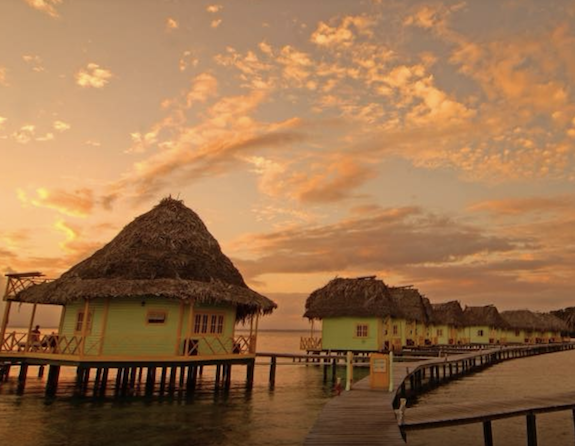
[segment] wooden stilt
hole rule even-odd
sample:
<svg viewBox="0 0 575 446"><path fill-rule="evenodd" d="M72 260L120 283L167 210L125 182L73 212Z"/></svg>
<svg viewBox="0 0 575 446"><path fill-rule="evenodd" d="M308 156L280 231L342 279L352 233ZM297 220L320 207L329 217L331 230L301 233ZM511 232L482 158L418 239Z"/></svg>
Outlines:
<svg viewBox="0 0 575 446"><path fill-rule="evenodd" d="M272 356L271 359L270 364L269 381L269 385L272 389L275 385L275 378L276 374L277 360L276 356Z"/></svg>
<svg viewBox="0 0 575 446"><path fill-rule="evenodd" d="M44 365L40 365L38 369L38 378L42 378L44 375L44 371L45 367Z"/></svg>
<svg viewBox="0 0 575 446"><path fill-rule="evenodd" d="M28 364L22 363L20 366L20 372L18 378L18 385L17 392L20 393L24 391L27 376L28 368Z"/></svg>
<svg viewBox="0 0 575 446"><path fill-rule="evenodd" d="M248 389L252 389L253 387L254 375L255 363L255 359L251 361L246 365L246 388Z"/></svg>
<svg viewBox="0 0 575 446"><path fill-rule="evenodd" d="M54 365L50 365L49 368L47 381L46 388L46 396L50 397L55 395L57 390L58 383L60 370L60 366Z"/></svg>
<svg viewBox="0 0 575 446"><path fill-rule="evenodd" d="M160 394L163 395L165 391L166 379L167 371L167 367L163 367L161 368L160 387Z"/></svg>
<svg viewBox="0 0 575 446"><path fill-rule="evenodd" d="M226 367L226 372L225 381L224 385L226 390L229 390L231 386L231 379L232 365L230 364L226 364L225 369Z"/></svg>
<svg viewBox="0 0 575 446"><path fill-rule="evenodd" d="M100 396L105 396L106 391L107 387L107 383L108 379L109 370L107 367L103 369L99 393Z"/></svg>
<svg viewBox="0 0 575 446"><path fill-rule="evenodd" d="M221 364L217 364L216 366L215 381L215 388L218 389L220 384L221 376L221 368L222 368Z"/></svg>
<svg viewBox="0 0 575 446"><path fill-rule="evenodd" d="M177 366L172 366L170 369L170 374L169 378L168 391L170 394L174 392L176 383Z"/></svg>

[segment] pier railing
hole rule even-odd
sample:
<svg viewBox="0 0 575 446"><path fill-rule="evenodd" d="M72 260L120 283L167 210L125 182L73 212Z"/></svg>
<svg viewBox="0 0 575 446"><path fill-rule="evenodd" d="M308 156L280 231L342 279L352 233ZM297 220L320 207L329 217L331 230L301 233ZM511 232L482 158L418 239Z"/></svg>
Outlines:
<svg viewBox="0 0 575 446"><path fill-rule="evenodd" d="M35 354L45 354L79 356L154 356L207 356L230 355L243 355L255 353L254 349L256 337L242 335L225 337L192 335L190 339L184 338L178 344L175 336L139 335L127 335L120 338L104 338L100 336L60 335L55 334L36 336L23 332L13 331L5 335L0 344L0 353L13 353L26 355ZM165 350L167 345L175 346L171 355Z"/></svg>

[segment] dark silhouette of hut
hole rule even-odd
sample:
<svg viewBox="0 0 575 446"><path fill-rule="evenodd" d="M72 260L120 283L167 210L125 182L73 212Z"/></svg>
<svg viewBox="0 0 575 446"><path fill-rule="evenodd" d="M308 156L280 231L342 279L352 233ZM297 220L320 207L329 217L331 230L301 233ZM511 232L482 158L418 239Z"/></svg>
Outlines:
<svg viewBox="0 0 575 446"><path fill-rule="evenodd" d="M54 281L28 287L14 296L13 300L26 303L59 305L63 307L56 351L60 354L118 357L156 357L233 355L254 353L258 315L272 313L277 304L247 286L238 270L225 255L198 215L178 200L166 197L150 211L138 217L124 228L112 241ZM250 321L250 336L235 336L236 323Z"/></svg>

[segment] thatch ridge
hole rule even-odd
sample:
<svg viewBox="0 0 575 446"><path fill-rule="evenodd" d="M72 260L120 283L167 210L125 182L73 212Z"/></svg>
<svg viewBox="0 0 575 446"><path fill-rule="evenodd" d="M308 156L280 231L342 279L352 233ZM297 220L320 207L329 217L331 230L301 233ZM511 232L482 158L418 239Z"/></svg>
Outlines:
<svg viewBox="0 0 575 446"><path fill-rule="evenodd" d="M73 267L54 282L30 287L18 295L19 300L29 302L63 304L81 299L156 296L179 299L187 299L216 303L227 302L237 306L237 316L241 319L256 312L272 312L277 304L249 288L229 258L224 255L217 241L210 233L198 215L179 200L165 198L151 210L132 221L111 241L91 256Z"/></svg>
<svg viewBox="0 0 575 446"><path fill-rule="evenodd" d="M428 310L423 297L416 288L408 287L391 287L391 295L396 311L393 316L398 318L402 318L409 321L413 321L425 323L429 322Z"/></svg>

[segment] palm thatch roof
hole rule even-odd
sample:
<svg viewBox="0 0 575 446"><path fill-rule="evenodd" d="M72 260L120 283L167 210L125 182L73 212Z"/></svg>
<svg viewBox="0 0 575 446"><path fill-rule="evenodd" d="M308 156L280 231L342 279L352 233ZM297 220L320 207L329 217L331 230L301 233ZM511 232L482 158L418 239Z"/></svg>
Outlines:
<svg viewBox="0 0 575 446"><path fill-rule="evenodd" d="M501 316L495 306L491 305L483 306L466 307L464 311L464 321L466 326L487 326L497 328L508 328L508 324Z"/></svg>
<svg viewBox="0 0 575 446"><path fill-rule="evenodd" d="M425 323L429 322L428 309L425 304L423 298L417 289L410 287L393 287L391 290L391 295L396 311L392 316L405 319L409 321L413 321Z"/></svg>
<svg viewBox="0 0 575 446"><path fill-rule="evenodd" d="M415 289L409 288L389 287L381 280L377 279L373 276L355 278L335 278L323 287L312 292L306 301L304 317L312 319L321 319L331 317L385 317L392 316L396 318L403 318L413 321L428 322L426 308L421 295Z"/></svg>
<svg viewBox="0 0 575 446"><path fill-rule="evenodd" d="M542 330L547 331L552 331L565 332L569 331L569 328L565 321L550 313L536 313L536 315L540 321L540 326Z"/></svg>
<svg viewBox="0 0 575 446"><path fill-rule="evenodd" d="M382 280L378 280L373 276L358 278L335 278L323 287L312 292L306 301L304 317L312 319L321 319L329 317L386 317L392 315L395 311L389 287Z"/></svg>
<svg viewBox="0 0 575 446"><path fill-rule="evenodd" d="M448 301L450 302L436 304L432 304L433 315L432 319L435 324L442 325L451 325L456 327L460 327L464 326L464 314L460 304L458 301Z"/></svg>
<svg viewBox="0 0 575 446"><path fill-rule="evenodd" d="M541 330L541 320L537 317L536 313L529 310L510 310L501 312L501 315L509 325L513 329L530 331L537 330Z"/></svg>
<svg viewBox="0 0 575 446"><path fill-rule="evenodd" d="M241 320L252 313L271 313L277 304L249 288L229 258L223 254L217 241L210 233L198 215L179 200L165 198L150 211L138 217L124 228L113 240L88 258L73 267L53 282L30 287L19 294L16 299L24 302L66 304L80 299L141 297L152 296L208 303L228 303L237 307L237 317Z"/></svg>

